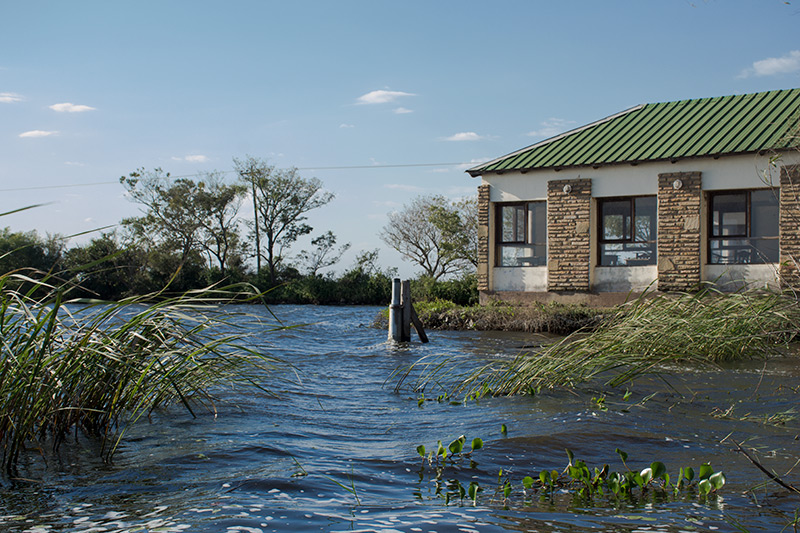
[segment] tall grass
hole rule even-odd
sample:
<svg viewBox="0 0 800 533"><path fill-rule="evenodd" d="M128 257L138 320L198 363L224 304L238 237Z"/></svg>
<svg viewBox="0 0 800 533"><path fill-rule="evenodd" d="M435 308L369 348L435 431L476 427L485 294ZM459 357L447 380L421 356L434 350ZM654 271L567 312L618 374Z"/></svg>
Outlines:
<svg viewBox="0 0 800 533"><path fill-rule="evenodd" d="M0 437L3 467L8 474L13 473L24 449L57 448L76 430L103 440L103 458L109 459L117 446L126 426L160 406L178 402L192 413L199 405L213 410L214 392L221 384L247 385L265 389L264 380L281 362L244 345L244 333L228 320L218 305L234 295L241 300L241 288L213 288L172 297L156 294L126 299L115 303L68 299L69 289L48 283L47 277L36 279L17 272L0 276ZM30 287L25 293L19 290L20 286Z"/></svg>
<svg viewBox="0 0 800 533"><path fill-rule="evenodd" d="M468 373L459 373L456 366L443 361L420 361L421 373L416 387L447 382L451 393L506 395L524 393L542 388L570 387L579 383L598 380L606 386L619 386L643 374L664 374L677 364L706 366L742 358L763 357L786 352L788 345L800 332L800 306L795 298L784 294L747 292L724 294L706 288L698 293L642 298L622 307L591 333L580 331L538 351L521 354L509 361L490 364ZM401 383L415 371L408 368L400 377Z"/></svg>

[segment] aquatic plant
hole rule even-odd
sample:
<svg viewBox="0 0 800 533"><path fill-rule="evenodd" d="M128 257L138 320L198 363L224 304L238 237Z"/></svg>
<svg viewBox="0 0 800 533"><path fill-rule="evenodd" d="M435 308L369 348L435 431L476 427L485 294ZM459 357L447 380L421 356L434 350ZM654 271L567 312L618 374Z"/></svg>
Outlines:
<svg viewBox="0 0 800 533"><path fill-rule="evenodd" d="M113 454L126 427L158 407L178 402L193 416L198 405L214 410L215 393L222 384L254 386L265 390L264 377L281 362L243 344L243 335L218 305L235 297L241 302L242 287L216 287L168 297L163 293L125 299L116 303L69 299L70 288L45 275L37 279L18 273L0 275L0 444L2 448L2 465L7 473L13 473L23 450L51 447L56 451L74 430L103 440L102 453L107 461ZM32 287L24 293L13 288L23 281Z"/></svg>
<svg viewBox="0 0 800 533"><path fill-rule="evenodd" d="M427 384L450 383L449 394L464 393L468 397L528 393L542 388L569 387L592 380L601 380L605 385L620 386L643 374L664 374L675 364L709 366L726 361L787 353L789 344L800 331L800 306L794 297L776 292L745 292L726 294L707 288L695 294L666 295L652 298L642 297L620 308L592 332L579 331L539 350L520 354L511 360L495 362L466 373L459 372L459 366L448 361L422 359L409 368L396 372L400 385L417 369L421 370L415 387L422 391Z"/></svg>
<svg viewBox="0 0 800 533"><path fill-rule="evenodd" d="M664 463L656 461L640 470L633 470L628 466L628 454L617 447L616 451L625 470L611 471L607 463L600 467L591 468L584 462L577 459L572 451L567 448L568 463L562 471L545 469L535 476L526 475L517 482L509 471L499 470L493 498L500 498L505 509L515 494L521 494L523 501L537 493L541 499L552 499L556 491L567 491L586 502L596 502L596 498L607 498L609 504L616 504L621 500L646 500L649 494L669 495L676 496L687 493L695 493L704 498L721 490L727 481L724 472L715 472L710 463L704 463L696 470L691 467L683 467L671 478ZM445 448L439 440L436 453L432 452L427 456L427 462L430 467L435 496L443 498L446 506L455 498L462 503L467 496L476 506L478 494L484 490L474 479L466 486L445 469L459 466L455 458L471 457L473 452L483 447L483 441L478 438L474 439L472 449L465 454L461 452L466 439L463 435ZM418 446L417 453L425 459L425 446ZM424 463L420 475L420 481L425 480ZM470 468L475 469L477 464L470 458Z"/></svg>

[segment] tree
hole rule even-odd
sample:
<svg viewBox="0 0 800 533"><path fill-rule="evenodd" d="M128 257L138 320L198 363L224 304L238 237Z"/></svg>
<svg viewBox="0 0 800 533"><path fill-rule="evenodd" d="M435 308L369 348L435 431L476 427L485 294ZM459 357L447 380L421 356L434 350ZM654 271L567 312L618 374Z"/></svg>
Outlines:
<svg viewBox="0 0 800 533"><path fill-rule="evenodd" d="M269 275L270 283L275 283L279 266L284 258L284 254L299 237L310 233L314 229L306 223L308 211L324 206L334 198L333 194L323 190L322 182L315 178L302 178L296 168L277 169L258 159L250 157L242 160L234 159L235 167L243 182L249 186L253 195L255 218L253 228L256 239L255 254L260 268L260 260L265 259Z"/></svg>
<svg viewBox="0 0 800 533"><path fill-rule="evenodd" d="M338 250L333 250L336 243L336 237L331 230L312 240L311 243L314 248L311 252L305 250L298 255L298 259L305 269L309 276L316 276L320 270L330 267L338 263L342 256L350 247L350 242L340 246Z"/></svg>
<svg viewBox="0 0 800 533"><path fill-rule="evenodd" d="M143 216L124 219L121 223L127 228L132 241L160 254L159 264L166 265L174 261L164 259L173 251L179 254L180 260L177 267L182 269L192 255L207 253L209 265L216 263L223 277L233 256L235 262L241 254L242 243L239 235L237 214L246 190L241 184L223 184L218 173L205 173L198 182L188 179L171 180L169 173L164 173L160 168L150 172L138 170L120 179L132 200L143 205L145 209Z"/></svg>
<svg viewBox="0 0 800 533"><path fill-rule="evenodd" d="M418 196L399 211L388 214L389 221L380 234L381 239L388 245L397 251L407 260L417 264L423 269L425 275L437 280L450 274L466 272L472 265L477 265L477 201L473 210L471 200L451 202L441 195Z"/></svg>

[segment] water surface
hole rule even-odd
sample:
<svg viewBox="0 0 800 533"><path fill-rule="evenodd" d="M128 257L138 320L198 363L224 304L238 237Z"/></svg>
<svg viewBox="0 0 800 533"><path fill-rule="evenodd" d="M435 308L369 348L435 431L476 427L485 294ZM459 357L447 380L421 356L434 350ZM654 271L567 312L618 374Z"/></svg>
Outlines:
<svg viewBox="0 0 800 533"><path fill-rule="evenodd" d="M22 466L23 481L4 480L0 497L0 531L262 532L275 531L480 532L505 531L734 531L780 531L789 521L800 502L772 484L758 488L765 478L734 448L733 441L748 443L766 467L784 475L798 459L797 370L793 360L747 362L717 371L687 371L678 376L637 382L628 401L622 399L624 391L581 390L544 392L534 397L497 398L465 403L430 398L419 407L417 394L407 389L395 391L389 375L423 356L448 355L466 370L496 358L510 357L545 338L528 334L473 332L429 332L430 344L393 345L386 342L386 332L368 327L379 309L372 307L277 306L272 311L286 324L309 324L303 328L269 332L270 315L255 306L246 310L260 315L265 324L250 322L251 344L291 363L296 370L267 378L277 396L254 390L221 390L217 413L192 417L177 408L157 413L128 432L112 466L97 461L97 444L82 438L45 462L33 452ZM704 461L727 474L728 484L719 496L703 499L695 493L612 504L583 501L566 492L542 499L516 491L508 502L494 492L501 468L518 487L524 475L537 476L541 469L564 469L567 447L592 467L610 463L612 470L623 470L615 449L627 451L631 468L643 468L656 459L664 462L672 475L682 466L698 467ZM485 447L475 453L473 469L466 461L445 471L444 481L478 482L483 489L476 503L456 498L448 503L436 490L433 471L414 451L420 443L431 449L439 439L447 443L461 435L483 438ZM781 412L784 425L773 424Z"/></svg>

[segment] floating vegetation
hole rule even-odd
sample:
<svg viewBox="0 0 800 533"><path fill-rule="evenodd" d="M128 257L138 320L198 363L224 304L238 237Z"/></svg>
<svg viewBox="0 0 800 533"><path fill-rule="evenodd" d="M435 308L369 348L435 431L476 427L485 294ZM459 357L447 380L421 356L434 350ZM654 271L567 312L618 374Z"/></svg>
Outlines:
<svg viewBox="0 0 800 533"><path fill-rule="evenodd" d="M56 451L74 430L102 440L102 456L107 460L111 458L127 425L161 406L179 402L192 416L199 405L213 411L215 388L226 383L263 388L264 375L281 362L242 344L243 334L216 305L236 297L241 302L241 287L206 289L172 297L156 294L126 299L116 303L68 299L69 288L48 283L47 276L37 279L16 272L0 276L0 416L0 445L2 449L2 465L8 475L13 473L24 449L44 450L47 445ZM32 287L24 293L16 289L21 281Z"/></svg>
<svg viewBox="0 0 800 533"><path fill-rule="evenodd" d="M664 463L657 461L640 470L633 470L628 466L628 454L617 447L616 451L625 470L611 471L608 464L590 469L585 462L576 459L571 450L566 450L569 461L563 471L542 469L536 476L526 475L517 481L508 471L499 470L492 500L500 499L506 509L515 494L526 502L536 494L543 501L551 500L557 492L568 492L587 503L603 497L611 504L618 504L623 501L647 501L659 497L692 494L705 498L718 492L727 483L724 472L715 472L710 463L704 463L696 470L691 467L682 467L671 477ZM469 469L475 469L477 464L472 457L473 452L484 447L481 438L474 438L470 451L464 451L466 437L462 435L445 447L439 440L435 450L427 454L424 445L417 446L417 453L423 457L423 467L420 473L420 482L425 479L426 474L432 478L434 496L443 498L446 506L455 501L462 505L467 498L473 505L477 505L479 494L486 490L471 476L469 483L461 481L455 477L458 467L464 459L469 459ZM425 461L430 468L426 470Z"/></svg>
<svg viewBox="0 0 800 533"><path fill-rule="evenodd" d="M605 385L620 386L643 374L661 374L676 364L708 367L726 361L782 354L789 352L788 344L800 333L800 306L794 297L774 292L746 292L727 294L708 288L694 294L668 295L650 298L642 297L621 307L592 332L578 332L540 350L521 354L511 360L487 365L467 373L459 372L458 366L446 360L420 360L409 368L397 372L398 386L416 369L422 370L415 388L422 391L427 384L450 383L449 393L464 393L468 396L525 394L544 388L569 387L592 380L601 380Z"/></svg>

